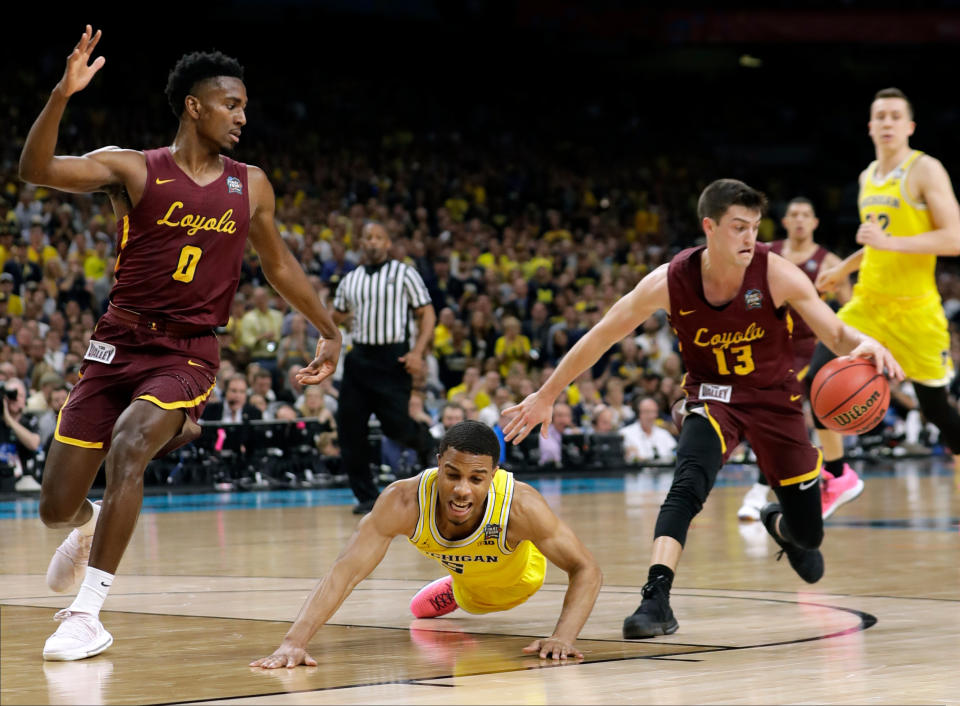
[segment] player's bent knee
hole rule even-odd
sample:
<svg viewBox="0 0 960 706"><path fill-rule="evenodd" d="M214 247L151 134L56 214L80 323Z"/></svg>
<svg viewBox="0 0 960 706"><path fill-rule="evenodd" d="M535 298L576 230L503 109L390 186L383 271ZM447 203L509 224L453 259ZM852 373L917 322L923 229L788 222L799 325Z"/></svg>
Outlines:
<svg viewBox="0 0 960 706"><path fill-rule="evenodd" d="M52 493L41 490L38 506L38 514L45 526L52 528L59 528L73 526L75 517L86 501L85 495L78 498L78 499L59 497Z"/></svg>

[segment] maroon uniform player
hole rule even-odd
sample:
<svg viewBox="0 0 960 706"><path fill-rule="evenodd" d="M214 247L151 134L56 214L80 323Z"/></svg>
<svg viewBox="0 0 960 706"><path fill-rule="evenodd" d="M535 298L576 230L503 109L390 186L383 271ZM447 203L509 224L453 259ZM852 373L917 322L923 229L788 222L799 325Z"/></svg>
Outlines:
<svg viewBox="0 0 960 706"><path fill-rule="evenodd" d="M612 345L627 336L659 308L667 311L677 332L687 373L685 402L674 479L657 519L651 564L640 607L624 621L623 636L630 639L673 633L679 627L669 604L669 593L690 523L701 508L724 461L741 439L748 438L779 501L765 506L761 514L765 527L787 556L793 569L807 582L817 582L825 570L819 548L823 535L819 490L820 454L808 441L801 406L803 391L792 372L793 356L786 308L787 304L810 324L817 337L839 353L873 358L880 371L885 365L894 376L902 379L902 371L885 347L842 323L818 295L810 280L794 265L757 242L758 227L766 204L764 195L739 181L723 178L710 184L699 197L698 210L707 245L680 253L671 262L654 270L623 298L566 355L542 388L503 413L513 417L504 428L506 440L518 443L540 423L542 434L549 427L554 399L583 371L587 369Z"/></svg>
<svg viewBox="0 0 960 706"><path fill-rule="evenodd" d="M815 242L814 235L819 224L812 202L804 197L794 197L787 205L786 211L781 221L787 233L787 238L771 243L771 251L782 256L797 266L814 283L822 268L832 267L840 263L840 258ZM792 334L794 353L793 370L798 380L804 381L808 372L817 340L813 331L800 316L792 312ZM740 520L759 520L760 509L766 504L769 488L764 475L760 473L757 480L746 493L737 514ZM828 491L835 476L843 475L842 458L840 463L825 461L821 481L824 518L839 506L840 494ZM848 280L836 291L836 299L842 304L849 299L851 288ZM848 468L846 476L841 484L862 483L853 470Z"/></svg>
<svg viewBox="0 0 960 706"><path fill-rule="evenodd" d="M144 152L108 147L79 157L53 156L60 122L69 96L83 89L105 62L102 56L88 63L101 34L88 27L67 60L66 71L28 134L19 163L22 180L72 192L108 192L118 218L116 281L107 310L98 322L85 357L82 376L62 410L44 470L39 511L47 527L75 528L56 552L48 570L47 583L55 591L68 591L82 574L84 580L74 602L55 617L62 622L43 647L45 660L75 660L101 653L113 642L98 616L142 505L144 471L149 460L194 439L200 432L196 422L213 388L220 352L213 329L227 322L247 240L257 250L265 276L281 295L322 332L315 359L298 373L301 384L316 384L333 372L340 352L341 335L274 225L275 196L263 171L220 154L239 143L247 100L241 64L218 52L185 54L170 73L166 94L180 126L171 146ZM106 486L101 507L90 503L85 497L102 462L106 463Z"/></svg>

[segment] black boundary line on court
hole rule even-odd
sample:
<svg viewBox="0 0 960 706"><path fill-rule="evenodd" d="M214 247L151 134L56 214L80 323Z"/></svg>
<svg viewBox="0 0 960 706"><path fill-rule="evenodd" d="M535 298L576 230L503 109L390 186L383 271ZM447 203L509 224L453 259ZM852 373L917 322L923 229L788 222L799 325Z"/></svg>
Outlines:
<svg viewBox="0 0 960 706"><path fill-rule="evenodd" d="M512 672L577 664L598 664L636 660L652 660L698 662L704 661L686 658L681 655L734 651L790 645L835 638L867 630L878 622L876 617L866 612L842 607L804 601L701 594L680 594L694 597L727 598L794 605L805 605L825 608L851 614L861 619L859 624L833 633L789 640L751 645L733 646L699 645L691 643L666 643L672 645L700 648L691 652L684 651L657 655L639 655L563 663L563 662L539 664L535 667L523 665L515 668L494 670L466 675L441 675L410 680L395 680L287 691L185 700L169 702L156 702L153 706L175 706L179 704L234 700L244 698L257 698L299 693L307 693L393 684L404 684L418 686L452 687L457 685L437 684L426 684L422 682L455 678L459 676L482 676L492 674L504 674ZM138 611L104 611L130 614L227 620L247 620L261 622L288 622L266 619L217 617L161 613L155 614ZM410 628L329 623L341 627L353 627L373 629L408 630ZM612 640L583 638L590 641L635 644L645 644L640 640ZM516 635L501 633L471 633L478 635L509 637L531 637L528 635Z"/></svg>
<svg viewBox="0 0 960 706"><path fill-rule="evenodd" d="M873 621L861 629L867 629L877 623L876 617L863 611L820 603L769 598L707 594L690 594L681 592L672 594L695 598L723 598L795 605L815 606L852 614L868 622ZM261 622L292 623L292 621L266 618L218 616L172 613L150 613L139 610L122 610L112 609L101 612L134 615L162 616L220 620L235 620ZM739 646L717 645L707 645L700 643L682 643L672 641L666 644L704 649L710 651L734 650L783 644L791 644L839 636L846 634L845 630L823 636L817 636L792 640L781 643ZM442 630L419 626L416 628L431 632L450 633L463 632L473 635L480 635L523 638L536 638L536 635L499 632L477 632ZM349 628L365 628L369 629L405 631L409 630L410 626L390 626L329 622L325 625ZM603 642L633 644L643 644L641 640L633 640L605 638L581 638L597 642ZM130 596L162 595L163 592L120 594ZM251 591L235 590L237 591L213 591L209 593L247 593ZM7 607L21 607L50 608L50 606L20 606L7 604ZM269 589L263 592L285 592L293 589Z"/></svg>

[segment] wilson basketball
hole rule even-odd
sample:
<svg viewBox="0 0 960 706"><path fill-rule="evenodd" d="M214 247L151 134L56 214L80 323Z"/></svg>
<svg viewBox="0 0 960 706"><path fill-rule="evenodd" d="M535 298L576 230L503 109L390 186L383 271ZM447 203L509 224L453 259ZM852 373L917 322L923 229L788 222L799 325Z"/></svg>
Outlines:
<svg viewBox="0 0 960 706"><path fill-rule="evenodd" d="M885 375L878 373L874 362L868 359L840 356L823 366L813 380L810 395L812 409L827 429L846 434L859 434L871 430L882 420L889 406L890 396L889 384Z"/></svg>

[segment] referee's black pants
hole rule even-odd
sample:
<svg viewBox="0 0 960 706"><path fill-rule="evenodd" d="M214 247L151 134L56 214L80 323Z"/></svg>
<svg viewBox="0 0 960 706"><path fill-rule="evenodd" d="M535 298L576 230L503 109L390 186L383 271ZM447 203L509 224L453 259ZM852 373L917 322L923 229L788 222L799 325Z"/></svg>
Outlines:
<svg viewBox="0 0 960 706"><path fill-rule="evenodd" d="M371 452L368 440L370 414L375 414L381 425L382 433L403 445L415 449L422 463L432 449L434 442L427 426L412 419L409 414L409 400L412 387L412 379L398 358L410 351L406 344L375 345L355 344L345 358L338 403L337 422L343 467L348 475L351 487L359 503L373 501L378 497L379 491L371 469ZM379 454L375 459L379 467Z"/></svg>

